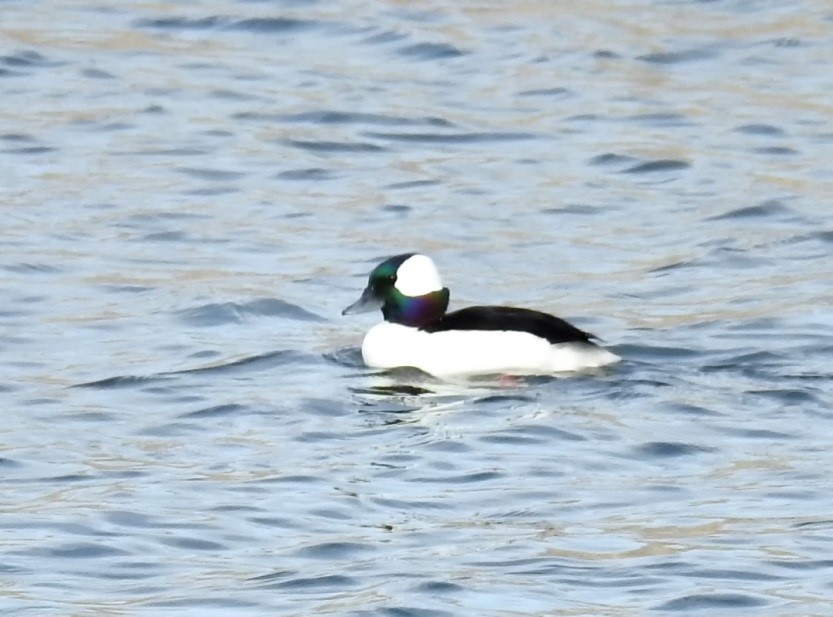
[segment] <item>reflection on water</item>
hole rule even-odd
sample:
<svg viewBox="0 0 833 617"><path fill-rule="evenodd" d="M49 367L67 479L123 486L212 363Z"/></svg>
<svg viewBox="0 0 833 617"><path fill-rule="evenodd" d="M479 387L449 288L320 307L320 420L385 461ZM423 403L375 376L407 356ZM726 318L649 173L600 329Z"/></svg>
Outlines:
<svg viewBox="0 0 833 617"><path fill-rule="evenodd" d="M221 2L187 3L48 3L3 2L0 61L0 200L4 215L0 246L0 390L6 401L0 448L3 475L4 615L128 614L179 611L207 614L503 615L526 614L625 615L654 612L826 614L832 505L829 487L830 356L831 130L829 46L833 25L828 4L810 0L776 6L741 2L550 3L533 0L513 4ZM451 289L452 308L478 303L516 304L554 312L601 336L625 362L599 374L448 383L414 371L371 372L362 365L358 344L375 319L343 320L339 315L373 264L408 249L432 254Z"/></svg>

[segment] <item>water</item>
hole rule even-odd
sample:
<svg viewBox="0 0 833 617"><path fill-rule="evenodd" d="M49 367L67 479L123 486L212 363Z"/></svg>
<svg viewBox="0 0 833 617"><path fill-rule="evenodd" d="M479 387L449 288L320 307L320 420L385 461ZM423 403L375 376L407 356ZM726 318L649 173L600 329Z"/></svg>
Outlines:
<svg viewBox="0 0 833 617"><path fill-rule="evenodd" d="M0 603L4 615L452 615L829 614L833 540L830 251L833 242L830 42L833 13L826 2L581 2L577 3L301 2L6 2L0 3L0 205L0 384L4 413L0 439L2 553ZM604 338L626 361L605 373L516 383L445 384L408 371L380 376L362 367L357 344L376 316L340 317L380 257L415 249L434 256L452 292L452 304L512 303L556 312Z"/></svg>

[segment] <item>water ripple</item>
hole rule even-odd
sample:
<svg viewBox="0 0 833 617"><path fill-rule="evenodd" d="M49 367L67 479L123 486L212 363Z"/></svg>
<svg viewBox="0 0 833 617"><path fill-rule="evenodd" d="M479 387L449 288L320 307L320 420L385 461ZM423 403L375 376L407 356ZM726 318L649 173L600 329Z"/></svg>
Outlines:
<svg viewBox="0 0 833 617"><path fill-rule="evenodd" d="M769 217L780 216L791 214L791 210L784 204L780 200L767 200L757 205L738 208L719 215L712 216L707 219L716 221L738 219L754 219L756 222Z"/></svg>
<svg viewBox="0 0 833 617"><path fill-rule="evenodd" d="M167 30L199 30L214 29L239 30L259 34L279 34L296 33L304 30L322 25L321 22L280 17L264 18L236 19L216 15L202 18L173 17L142 19L134 21L134 27Z"/></svg>
<svg viewBox="0 0 833 617"><path fill-rule="evenodd" d="M121 375L73 385L72 388L91 388L104 390L126 388L168 382L174 377L183 375L230 374L256 372L294 364L303 364L309 361L311 357L296 351L284 350L279 350L210 365L160 373L145 376Z"/></svg>
<svg viewBox="0 0 833 617"><path fill-rule="evenodd" d="M734 130L740 133L768 137L781 137L785 136L785 130L770 124L758 123L739 125Z"/></svg>
<svg viewBox="0 0 833 617"><path fill-rule="evenodd" d="M397 52L399 55L420 60L439 60L459 57L466 53L452 45L444 43L416 43L399 48Z"/></svg>
<svg viewBox="0 0 833 617"><path fill-rule="evenodd" d="M301 307L280 299L272 298L259 298L242 304L230 302L220 304L213 303L182 311L178 313L179 318L186 323L194 326L203 327L219 326L234 323L241 323L246 316L268 316L308 322L324 322L323 318Z"/></svg>
<svg viewBox="0 0 833 617"><path fill-rule="evenodd" d="M287 140L285 145L313 152L338 153L378 153L383 152L387 149L379 145L367 142L348 142L326 141L302 140Z"/></svg>
<svg viewBox="0 0 833 617"><path fill-rule="evenodd" d="M261 587L269 589L275 589L294 590L307 592L322 589L332 590L341 589L349 589L357 586L358 582L355 578L341 575L322 575L315 577L297 577L268 584L260 584Z"/></svg>
<svg viewBox="0 0 833 617"><path fill-rule="evenodd" d="M714 49L704 48L693 48L688 50L661 52L657 52L639 56L636 58L648 63L662 65L670 65L709 60L715 57L717 53Z"/></svg>
<svg viewBox="0 0 833 617"><path fill-rule="evenodd" d="M375 552L376 548L369 544L350 542L327 542L302 548L295 554L302 557L327 560L348 558Z"/></svg>
<svg viewBox="0 0 833 617"><path fill-rule="evenodd" d="M692 594L671 600L657 607L657 610L678 611L698 611L731 610L768 606L769 602L761 598L746 594L738 593L709 593L707 594Z"/></svg>
<svg viewBox="0 0 833 617"><path fill-rule="evenodd" d="M280 180L301 181L323 181L332 179L336 177L334 173L326 169L318 168L304 168L289 170L278 173L275 177Z"/></svg>
<svg viewBox="0 0 833 617"><path fill-rule="evenodd" d="M715 449L688 443L670 442L653 442L640 445L636 451L636 458L641 459L657 459L672 458L693 455L713 451Z"/></svg>
<svg viewBox="0 0 833 617"><path fill-rule="evenodd" d="M34 50L22 50L18 52L10 55L0 56L0 63L17 69L38 68L42 68L62 66L63 63L49 60L42 54Z"/></svg>
<svg viewBox="0 0 833 617"><path fill-rule="evenodd" d="M691 166L689 162L674 160L658 160L656 161L650 161L638 164L623 170L623 173L628 173L639 174L660 172L675 171L689 168Z"/></svg>
<svg viewBox="0 0 833 617"><path fill-rule="evenodd" d="M409 118L379 114L328 110L319 110L281 116L275 116L276 120L285 122L323 124L363 124L387 126L420 126L453 127L452 123L444 119L431 117L419 118ZM259 119L264 119L261 115Z"/></svg>

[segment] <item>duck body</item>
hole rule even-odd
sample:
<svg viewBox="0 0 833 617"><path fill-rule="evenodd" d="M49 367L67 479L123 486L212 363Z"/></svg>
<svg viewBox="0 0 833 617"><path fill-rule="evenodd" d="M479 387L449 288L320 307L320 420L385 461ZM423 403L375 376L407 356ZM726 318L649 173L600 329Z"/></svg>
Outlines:
<svg viewBox="0 0 833 617"><path fill-rule="evenodd" d="M362 356L367 365L374 368L414 367L438 377L486 374L550 374L602 367L620 360L617 356L595 344L592 335L555 316L529 309L499 306L476 306L446 313L450 293L442 285L433 262L424 255L406 254L390 258L373 270L367 287L359 300L343 312L348 314L381 308L385 321L371 328L362 342Z"/></svg>

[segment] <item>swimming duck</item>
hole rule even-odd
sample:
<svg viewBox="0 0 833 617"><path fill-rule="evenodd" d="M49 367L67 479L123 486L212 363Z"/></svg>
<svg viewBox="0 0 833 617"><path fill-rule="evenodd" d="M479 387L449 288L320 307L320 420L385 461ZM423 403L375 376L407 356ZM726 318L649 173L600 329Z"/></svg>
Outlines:
<svg viewBox="0 0 833 617"><path fill-rule="evenodd" d="M360 298L343 311L343 315L360 313L381 309L385 321L370 329L363 339L362 354L365 364L374 368L414 367L438 377L492 374L547 374L602 367L616 362L621 358L593 343L594 336L553 315L529 309L501 306L474 306L446 313L450 297L448 288L444 287L433 261L427 255L408 253L389 258L374 268L369 276L369 281Z"/></svg>

